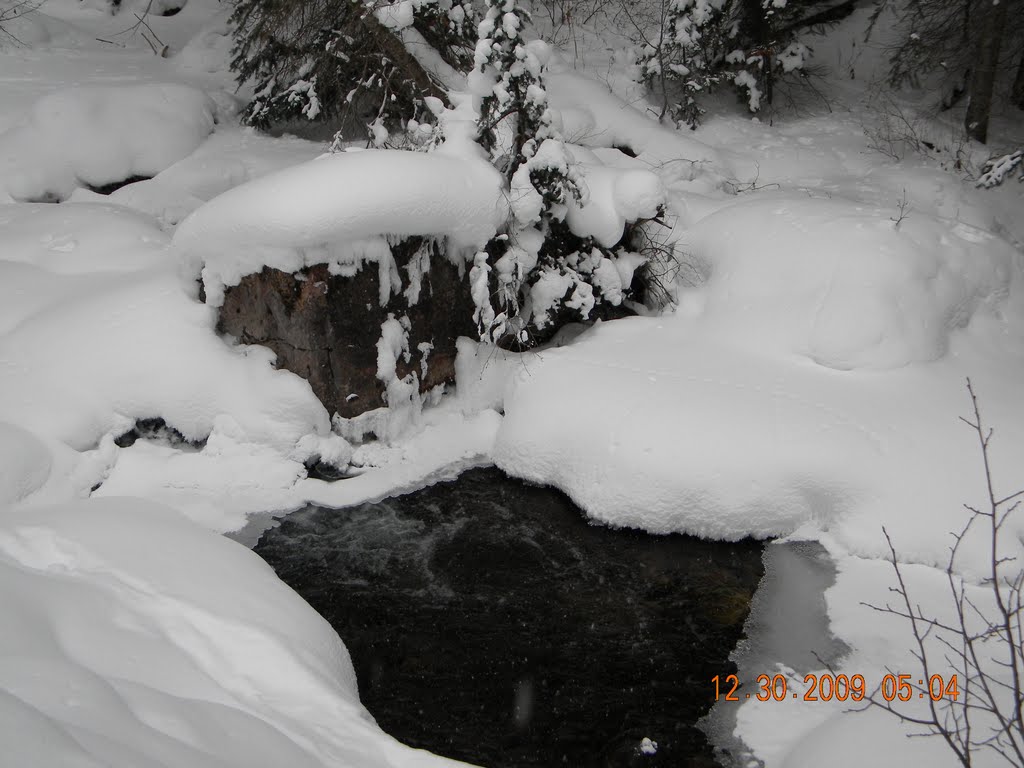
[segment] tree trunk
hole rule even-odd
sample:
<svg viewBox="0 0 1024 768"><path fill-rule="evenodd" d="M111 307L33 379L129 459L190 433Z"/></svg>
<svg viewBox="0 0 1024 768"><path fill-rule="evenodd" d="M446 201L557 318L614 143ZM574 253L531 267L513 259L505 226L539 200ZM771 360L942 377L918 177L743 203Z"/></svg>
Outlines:
<svg viewBox="0 0 1024 768"><path fill-rule="evenodd" d="M970 99L965 118L965 126L968 137L981 143L986 143L993 94L1003 33L1006 22L1008 2L1004 0L990 0L990 6L986 8L981 27L975 66L970 86Z"/></svg>
<svg viewBox="0 0 1024 768"><path fill-rule="evenodd" d="M1011 93L1011 102L1019 109L1024 110L1024 52L1022 52Z"/></svg>

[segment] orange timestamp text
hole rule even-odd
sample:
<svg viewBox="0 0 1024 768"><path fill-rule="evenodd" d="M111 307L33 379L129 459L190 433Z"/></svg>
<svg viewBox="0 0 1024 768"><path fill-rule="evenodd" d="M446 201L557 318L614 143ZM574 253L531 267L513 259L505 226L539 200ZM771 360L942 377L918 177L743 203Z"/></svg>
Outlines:
<svg viewBox="0 0 1024 768"><path fill-rule="evenodd" d="M780 673L773 676L765 674L756 677L757 691L744 693L740 692L741 685L737 675L731 674L722 679L717 675L710 680L714 686L714 700L732 702L753 699L760 701L781 701L795 699L806 701L846 701L861 702L874 696L867 691L865 676L858 674L851 675L823 673L804 675L802 690L793 692L788 678ZM944 699L959 700L959 682L956 674L949 676L933 675L926 679L907 674L885 674L875 694L887 702L899 701L906 702L915 698L936 701Z"/></svg>

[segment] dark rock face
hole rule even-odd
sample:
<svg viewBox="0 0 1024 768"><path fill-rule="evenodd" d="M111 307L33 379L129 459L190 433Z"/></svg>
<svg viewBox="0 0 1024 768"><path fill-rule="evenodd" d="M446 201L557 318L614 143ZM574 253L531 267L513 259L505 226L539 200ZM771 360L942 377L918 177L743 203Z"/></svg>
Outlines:
<svg viewBox="0 0 1024 768"><path fill-rule="evenodd" d="M311 507L288 516L278 528L266 531L255 550L336 629L351 653L362 701L385 731L406 743L489 768L572 766L576 768L710 768L716 764L712 748L696 723L714 704L713 678L737 672L729 657L739 641L752 597L763 574L761 542L714 543L679 535L656 536L589 525L580 510L558 491L526 485L491 468L466 471L457 481L377 503L336 510ZM644 753L644 737L658 743L656 753Z"/></svg>
<svg viewBox="0 0 1024 768"><path fill-rule="evenodd" d="M330 274L326 265L317 265L296 275L269 268L244 278L239 285L227 289L217 329L239 338L242 343L267 346L277 354L277 365L306 378L327 410L349 418L384 405L384 384L377 379L377 346L382 324L391 313L397 318L408 316L410 360L398 360L397 373L400 378L415 371L422 391L453 381L457 337L476 334L467 277L444 255L443 244L412 237L390 247L403 284L383 308L380 304L380 277L376 264L368 264L351 277ZM410 262L428 257L430 269L423 273L418 299L410 305L406 292L415 271ZM434 345L425 353L419 346L425 342ZM426 375L421 367L426 357Z"/></svg>

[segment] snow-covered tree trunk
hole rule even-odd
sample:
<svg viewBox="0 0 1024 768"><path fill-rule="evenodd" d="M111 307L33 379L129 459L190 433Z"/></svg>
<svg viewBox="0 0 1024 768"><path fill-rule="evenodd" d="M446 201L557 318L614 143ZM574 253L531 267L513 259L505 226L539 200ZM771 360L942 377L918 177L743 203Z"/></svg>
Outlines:
<svg viewBox="0 0 1024 768"><path fill-rule="evenodd" d="M965 118L965 126L968 137L981 143L986 143L994 89L1004 28L1006 24L1008 3L1006 0L990 0L989 7L986 8L977 50L976 63L972 76L970 91L970 99Z"/></svg>

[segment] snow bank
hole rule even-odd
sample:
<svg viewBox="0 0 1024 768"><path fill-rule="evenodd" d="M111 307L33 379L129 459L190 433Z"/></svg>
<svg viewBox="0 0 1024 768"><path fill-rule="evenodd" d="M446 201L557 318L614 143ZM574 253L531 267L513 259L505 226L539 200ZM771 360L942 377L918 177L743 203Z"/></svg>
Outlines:
<svg viewBox="0 0 1024 768"><path fill-rule="evenodd" d="M567 347L546 351L517 375L504 396L505 417L496 441L494 461L508 473L561 488L597 520L659 532L682 531L714 539L801 533L829 541L833 551L874 558L886 555L880 527L886 525L907 561L943 564L950 532L963 524L962 502L977 502L981 491L975 446L957 418L968 406L963 379L970 374L1000 435L1000 455L993 457L995 471L1011 481L1024 459L1024 427L1013 382L1024 380L1024 298L1020 258L1005 242L962 225L939 222L920 214L896 227L886 213L848 203L771 196L742 203L707 217L687 235L686 242L710 277L703 286L682 291L676 316L625 320L596 327ZM980 540L965 545L964 568L980 570L986 553Z"/></svg>
<svg viewBox="0 0 1024 768"><path fill-rule="evenodd" d="M18 200L62 200L80 185L98 186L137 176L152 176L191 153L214 129L215 104L203 91L182 84L116 85L107 86L82 86L55 92L40 98L22 119L0 136L0 182L10 196Z"/></svg>
<svg viewBox="0 0 1024 768"><path fill-rule="evenodd" d="M841 370L859 368L886 369L939 358L946 352L950 332L967 325L979 307L996 305L1008 295L1012 263L1020 257L1009 244L969 225L944 222L915 211L897 225L893 211L839 200L816 200L788 195L762 195L707 216L683 237L682 248L710 267L706 318L720 331L743 337L779 352L804 355L820 365Z"/></svg>
<svg viewBox="0 0 1024 768"><path fill-rule="evenodd" d="M722 347L713 354L692 329L678 328L674 320L637 319L600 325L568 347L547 351L518 375L505 399L505 418L496 440L494 462L510 474L563 489L592 517L613 525L626 525L657 533L679 531L710 538L738 539L748 535L763 537L791 532L810 518L823 501L841 509L849 490L846 467L856 463L849 455L871 457L870 445L861 445L857 429L841 414L830 413L778 381L785 368L767 363L754 370L743 355Z"/></svg>
<svg viewBox="0 0 1024 768"><path fill-rule="evenodd" d="M930 366L915 366L886 374L837 372L796 359L779 358L722 337L707 336L699 325L685 318L635 319L601 325L570 346L546 351L516 377L504 398L505 415L493 450L496 464L510 474L563 489L596 520L661 533L679 531L721 540L801 533L815 538L826 537L838 551L879 558L886 553L881 527L886 525L907 561L940 564L947 557L948 533L964 524L962 503L979 503L983 490L974 443L957 418L969 406L963 386L965 374L972 374L1001 437L994 471L1011 483L1024 459L1024 428L1011 382L1024 375L1024 356L1000 362L969 348L978 344L976 336L955 345L957 356ZM964 566L978 572L985 561L984 541L965 545Z"/></svg>
<svg viewBox="0 0 1024 768"><path fill-rule="evenodd" d="M315 766L385 768L457 764L401 745L383 733L359 703L353 670L346 650L330 626L280 580L264 562L242 546L190 524L168 508L132 499L105 499L27 510L7 510L0 517L0 611L6 619L0 638L0 743L5 744L5 762L18 766L187 765L196 768Z"/></svg>
<svg viewBox="0 0 1024 768"><path fill-rule="evenodd" d="M508 215L500 175L483 160L438 153L370 150L329 155L274 173L225 192L181 222L173 242L194 268L200 264L209 300L215 303L223 288L268 265L293 271L309 264L351 260L353 253L331 253L332 249L344 251L379 235L446 235L456 247L479 247L491 237ZM355 249L357 258L371 258L369 246Z"/></svg>

